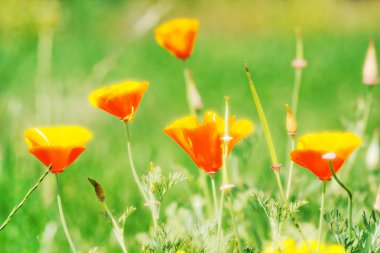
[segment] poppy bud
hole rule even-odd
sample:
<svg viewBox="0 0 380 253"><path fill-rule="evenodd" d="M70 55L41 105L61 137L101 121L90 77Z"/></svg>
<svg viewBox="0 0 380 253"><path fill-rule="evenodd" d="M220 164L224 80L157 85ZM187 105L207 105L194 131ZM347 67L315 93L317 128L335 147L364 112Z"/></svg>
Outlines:
<svg viewBox="0 0 380 253"><path fill-rule="evenodd" d="M363 68L363 73L362 71L363 77L362 82L366 85L372 86L377 84L379 82L378 69L377 61L376 57L376 53L375 49L374 42L373 40L370 40L368 49L367 50L366 56Z"/></svg>
<svg viewBox="0 0 380 253"><path fill-rule="evenodd" d="M94 188L96 194L99 200L99 201L104 202L105 198L105 192L102 186L95 180L89 177L88 178L89 182L91 183Z"/></svg>
<svg viewBox="0 0 380 253"><path fill-rule="evenodd" d="M186 69L185 72L185 78L187 85L187 90L188 100L191 106L194 110L199 110L203 108L203 105L201 97L197 89L193 76L192 72L188 69Z"/></svg>
<svg viewBox="0 0 380 253"><path fill-rule="evenodd" d="M285 108L287 112L286 123L286 127L287 131L290 136L295 136L297 133L298 127L296 118L288 104L287 105L286 103Z"/></svg>
<svg viewBox="0 0 380 253"><path fill-rule="evenodd" d="M368 147L366 155L366 164L369 169L372 170L376 168L379 162L379 151L380 153L379 146L379 141L378 143L379 135L379 131L377 130L375 130L371 141Z"/></svg>

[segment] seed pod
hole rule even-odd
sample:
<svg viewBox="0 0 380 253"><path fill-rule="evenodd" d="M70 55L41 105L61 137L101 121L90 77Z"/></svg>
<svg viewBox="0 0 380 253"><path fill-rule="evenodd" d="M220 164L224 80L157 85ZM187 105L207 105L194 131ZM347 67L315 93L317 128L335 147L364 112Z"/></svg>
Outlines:
<svg viewBox="0 0 380 253"><path fill-rule="evenodd" d="M291 110L288 104L287 105L286 103L285 108L287 112L286 123L286 127L287 131L290 136L295 136L297 133L298 128L297 121L295 116Z"/></svg>
<svg viewBox="0 0 380 253"><path fill-rule="evenodd" d="M368 47L362 73L363 75L362 79L363 78L362 82L366 85L372 86L377 84L379 81L378 70L378 66L376 57L376 53L375 49L374 42L372 39L369 43L369 47Z"/></svg>
<svg viewBox="0 0 380 253"><path fill-rule="evenodd" d="M89 182L91 183L94 188L96 195L101 202L104 202L105 198L105 192L103 188L98 182L93 179L89 177L88 178Z"/></svg>

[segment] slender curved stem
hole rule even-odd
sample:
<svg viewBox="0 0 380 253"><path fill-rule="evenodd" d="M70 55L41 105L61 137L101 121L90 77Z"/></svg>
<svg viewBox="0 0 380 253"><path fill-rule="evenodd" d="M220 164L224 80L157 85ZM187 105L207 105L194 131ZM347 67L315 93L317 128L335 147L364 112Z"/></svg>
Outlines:
<svg viewBox="0 0 380 253"><path fill-rule="evenodd" d="M149 200L149 199L145 192L141 182L140 181L134 165L133 157L131 149L130 137L128 123L127 121L124 121L126 128L127 138L127 142L128 156L132 173L135 181L138 186L139 189L144 198L144 199L147 203Z"/></svg>
<svg viewBox="0 0 380 253"><path fill-rule="evenodd" d="M210 178L212 186L213 197L214 205L215 213L215 217L218 217L218 205L217 198L216 189L214 175L210 175Z"/></svg>
<svg viewBox="0 0 380 253"><path fill-rule="evenodd" d="M158 227L157 218L158 220L156 207L152 206L155 204L149 204L150 202L154 202L154 200L151 195L149 198L145 191L136 171L133 159L131 148L130 137L128 123L127 121L124 121L126 128L127 140L127 144L128 156L132 173L135 181L146 203L148 203L151 211L154 227L156 231Z"/></svg>
<svg viewBox="0 0 380 253"><path fill-rule="evenodd" d="M235 237L236 240L238 244L239 252L243 252L243 249L240 241L240 237L238 232L237 225L233 210L233 207L231 194L230 192L228 199L229 208L231 217L233 230Z"/></svg>
<svg viewBox="0 0 380 253"><path fill-rule="evenodd" d="M65 219L62 206L60 190L59 178L59 174L56 174L57 192L57 200L59 213L61 221L64 231L65 235L70 246L72 252L74 253L78 252L77 251L71 238Z"/></svg>
<svg viewBox="0 0 380 253"><path fill-rule="evenodd" d="M190 114L192 115L196 115L196 111L191 102L191 97L190 93L191 85L195 85L192 82L192 76L191 72L188 68L186 64L186 62L184 62L184 74L186 87L187 99L189 110Z"/></svg>
<svg viewBox="0 0 380 253"><path fill-rule="evenodd" d="M118 241L121 248L124 253L128 253L128 252L125 245L123 234L121 229L119 229L118 225L115 219L109 209L105 202L102 202L104 208L107 214L111 220L113 228L113 231L115 236Z"/></svg>
<svg viewBox="0 0 380 253"><path fill-rule="evenodd" d="M38 180L29 190L19 204L15 207L13 209L1 226L0 229L1 232L7 225L12 218L15 213L21 208L24 203L33 192L38 188L40 184L43 180L49 173L51 170L51 166L49 166L49 167L45 172Z"/></svg>
<svg viewBox="0 0 380 253"><path fill-rule="evenodd" d="M322 235L323 219L324 214L325 198L326 184L328 183L325 181L323 181L323 185L321 199L320 213L319 226L318 240L317 249L317 253L320 253L320 247L322 239Z"/></svg>
<svg viewBox="0 0 380 253"><path fill-rule="evenodd" d="M347 193L349 198L348 205L348 220L349 226L350 236L351 238L352 226L352 193L349 188L342 183L337 176L333 167L332 160L329 160L329 162L330 170L333 176L336 181Z"/></svg>

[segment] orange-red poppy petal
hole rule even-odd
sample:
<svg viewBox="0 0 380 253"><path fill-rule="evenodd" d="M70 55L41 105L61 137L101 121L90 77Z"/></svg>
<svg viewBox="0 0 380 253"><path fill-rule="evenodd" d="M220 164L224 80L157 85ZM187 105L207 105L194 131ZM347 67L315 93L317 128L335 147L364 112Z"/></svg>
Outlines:
<svg viewBox="0 0 380 253"><path fill-rule="evenodd" d="M149 88L149 83L145 81L140 82L132 81L126 81L105 87L104 87L94 91L91 93L89 98L90 102L93 106L101 109L123 120L128 121L133 117L137 110L139 106L141 100L145 92Z"/></svg>
<svg viewBox="0 0 380 253"><path fill-rule="evenodd" d="M291 152L291 160L297 164L308 169L321 180L330 180L332 176L331 169L330 171L329 161L325 159L322 159L322 157L325 153L320 151L308 150L295 150ZM334 171L337 172L339 171L345 161L343 157L338 156L332 161L333 165Z"/></svg>
<svg viewBox="0 0 380 253"><path fill-rule="evenodd" d="M191 54L193 50L196 38L199 28L199 21L196 19L182 18L171 20L160 25L155 31L155 36L157 43L179 59L187 59Z"/></svg>

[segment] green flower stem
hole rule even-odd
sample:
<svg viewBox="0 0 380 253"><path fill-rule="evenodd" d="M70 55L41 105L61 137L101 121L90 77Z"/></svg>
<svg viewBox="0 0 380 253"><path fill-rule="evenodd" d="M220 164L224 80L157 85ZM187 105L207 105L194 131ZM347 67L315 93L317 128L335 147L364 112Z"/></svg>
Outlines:
<svg viewBox="0 0 380 253"><path fill-rule="evenodd" d="M29 190L19 204L15 207L13 209L1 226L0 229L1 232L7 225L12 218L15 213L21 208L24 203L33 192L38 188L40 184L43 180L49 173L51 170L51 166L49 166L49 167L44 173L33 186L33 187L29 189Z"/></svg>
<svg viewBox="0 0 380 253"><path fill-rule="evenodd" d="M319 226L318 240L317 249L317 253L320 253L320 247L322 239L322 231L324 214L325 202L325 194L327 181L323 181L323 185L321 199L320 213Z"/></svg>
<svg viewBox="0 0 380 253"><path fill-rule="evenodd" d="M215 176L214 174L210 174L210 178L212 186L213 197L214 205L215 213L215 217L218 217L218 207L217 198L216 189L214 176Z"/></svg>
<svg viewBox="0 0 380 253"><path fill-rule="evenodd" d="M119 228L117 223L115 219L109 209L106 203L104 202L102 202L103 206L104 209L111 220L113 228L113 230L114 234L124 253L128 253L127 249L126 248L122 231L123 230Z"/></svg>
<svg viewBox="0 0 380 253"><path fill-rule="evenodd" d="M187 100L190 114L192 115L196 115L196 111L191 102L190 92L189 92L191 88L191 85L195 85L192 82L192 74L189 68L187 66L185 61L184 63L184 75L185 79L186 87Z"/></svg>
<svg viewBox="0 0 380 253"><path fill-rule="evenodd" d="M126 127L127 143L127 147L129 160L132 173L135 181L144 199L146 204L148 204L151 211L153 221L155 230L157 230L158 226L156 217L157 215L154 207L152 203L153 199L149 198L146 193L136 171L134 164L131 148L130 138L128 122L124 121Z"/></svg>
<svg viewBox="0 0 380 253"><path fill-rule="evenodd" d="M233 207L232 198L232 194L230 193L228 197L228 201L229 207L232 223L233 230L236 240L238 244L238 246L239 252L243 252L243 249L240 241L240 237L238 232L236 220L234 216Z"/></svg>
<svg viewBox="0 0 380 253"><path fill-rule="evenodd" d="M297 113L298 104L299 94L301 84L302 74L302 68L296 68L295 71L295 79L293 88L292 101L292 107L291 107L295 116Z"/></svg>
<svg viewBox="0 0 380 253"><path fill-rule="evenodd" d="M57 200L59 213L61 221L64 231L66 237L71 249L72 253L76 253L77 251L71 238L65 219L62 206L60 190L59 178L59 174L56 174L56 178L57 196Z"/></svg>
<svg viewBox="0 0 380 253"><path fill-rule="evenodd" d="M336 181L347 193L349 198L348 205L348 220L350 235L351 237L352 229L352 193L349 188L342 183L337 177L333 167L332 160L329 160L329 162L330 170L333 176Z"/></svg>
<svg viewBox="0 0 380 253"><path fill-rule="evenodd" d="M292 175L294 166L294 162L290 160L289 171L289 172L287 185L286 196L287 201L289 198L291 186L292 180ZM294 150L295 143L295 139L294 136L291 136L291 150Z"/></svg>
<svg viewBox="0 0 380 253"><path fill-rule="evenodd" d="M358 136L362 138L365 132L367 127L371 109L373 101L374 86L368 86L366 101L366 107L361 120L360 121L361 127L360 125ZM350 178L350 175L352 171L352 168L357 158L357 156L358 152L354 152L348 160L345 166L346 168L345 167L346 174L345 172L344 178L346 179Z"/></svg>
<svg viewBox="0 0 380 253"><path fill-rule="evenodd" d="M207 182L207 175L203 172L205 171L199 170L198 182L203 192L203 194L205 198L207 203L206 208L208 216L211 217L212 213L212 209L211 206L212 206L210 193L208 189Z"/></svg>
<svg viewBox="0 0 380 253"><path fill-rule="evenodd" d="M281 166L279 164L274 146L269 128L264 111L263 110L259 97L252 80L250 72L246 63L246 72L254 101L259 115L260 120L263 126L264 132L271 157L272 161L272 166ZM276 178L277 183L280 193L282 199L285 204L288 204L287 198L286 198L282 184L280 175L279 168L275 168L274 171ZM295 218L293 215L292 220L293 225L296 227L302 238L308 247L311 248L308 241L305 238L299 225L295 222Z"/></svg>
<svg viewBox="0 0 380 253"><path fill-rule="evenodd" d="M258 112L261 123L262 124L265 136L272 161L272 166L279 166L279 162L278 161L276 151L273 142L271 134L267 121L265 114L260 101L259 97L252 80L250 72L248 68L248 67L247 63L245 66L248 79L253 98L255 104ZM277 183L280 191L281 197L285 204L286 203L287 203L283 188L279 171L279 168L275 169L274 170L275 174Z"/></svg>

